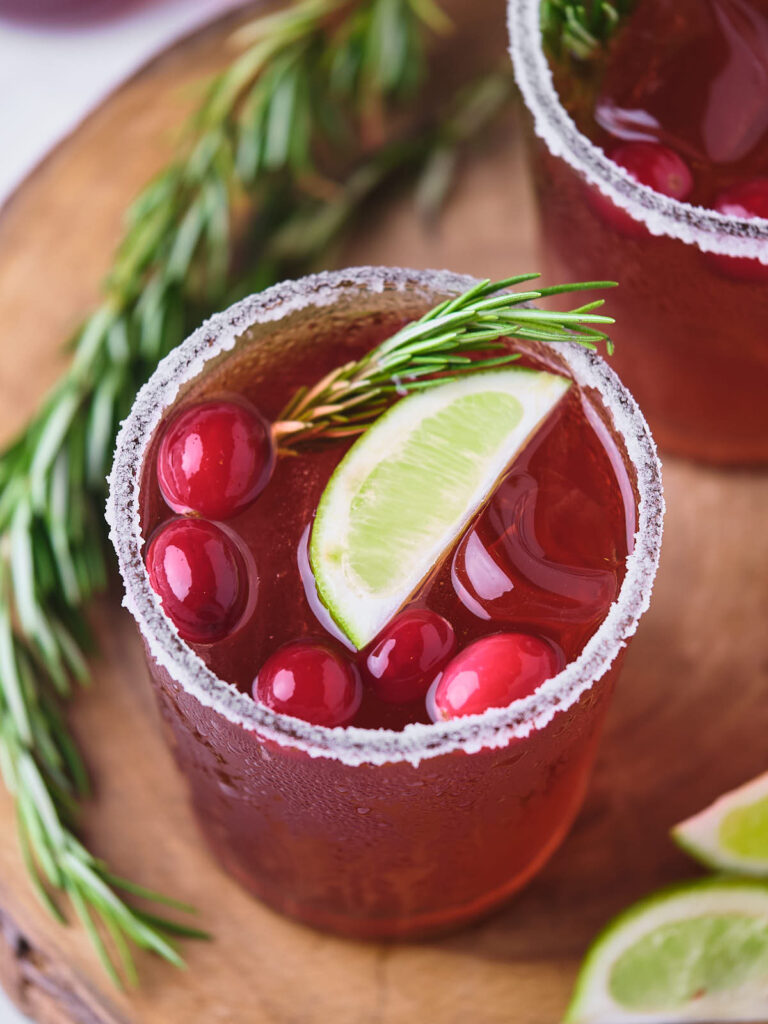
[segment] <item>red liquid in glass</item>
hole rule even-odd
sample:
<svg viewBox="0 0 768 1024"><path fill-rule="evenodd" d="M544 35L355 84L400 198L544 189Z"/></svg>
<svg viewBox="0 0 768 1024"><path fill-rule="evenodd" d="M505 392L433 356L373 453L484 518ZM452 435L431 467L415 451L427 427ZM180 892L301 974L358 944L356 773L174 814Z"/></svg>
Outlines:
<svg viewBox="0 0 768 1024"><path fill-rule="evenodd" d="M444 617L453 626L459 651L477 638L501 631L527 631L551 641L566 663L573 660L599 625L618 592L634 530L631 486L613 441L577 388L573 387L499 482L487 505L405 607L427 608ZM318 444L296 455L278 458L272 477L259 497L244 511L227 520L227 525L250 551L258 580L258 598L249 619L226 639L194 647L218 676L249 693L262 663L282 645L302 638L329 641L354 662L365 682L369 646L359 653L345 646L325 616L318 618L306 596L313 583L306 561L306 537L326 483L351 441ZM304 361L277 381L242 382L241 394L272 416L300 386L310 385L348 357L347 347L330 345L313 367ZM367 684L360 709L350 724L368 727L401 728L409 722L429 722L424 700L394 705L379 699ZM146 485L144 535L150 537L160 524L176 516L161 497L154 474L150 473Z"/></svg>
<svg viewBox="0 0 768 1024"><path fill-rule="evenodd" d="M677 152L687 163L694 179L689 203L712 208L719 192L738 183L768 174L768 2L756 0L639 0L636 10L616 36L602 68L591 105L584 94L573 111L583 131L609 153L618 140L646 140L659 142Z"/></svg>
<svg viewBox="0 0 768 1024"><path fill-rule="evenodd" d="M535 873L562 839L580 805L619 660L571 709L556 714L549 724L498 749L462 750L419 761L349 765L331 756L312 757L247 730L201 704L149 658L161 710L205 835L220 860L246 887L272 905L316 926L365 937L394 937L438 931L472 919L505 899ZM616 596L634 531L635 496L624 459L591 401L574 387L501 482L486 507L410 603L436 611L453 625L459 650L476 638L502 631L532 632L555 644L566 662L576 657ZM298 557L322 489L348 445L322 444L295 457L279 458L270 482L250 508L226 523L251 548L258 577L258 601L253 615L229 640L195 648L218 675L247 692L263 660L283 643L307 636L330 639L307 601ZM273 421L298 386L315 382L333 367L367 350L402 324L390 317L351 325L271 365L257 377L227 371L226 360L188 398L239 394ZM411 721L428 721L424 701L398 705L380 700L368 683L354 725L399 729ZM145 535L172 515L159 493L153 472L157 438L145 463L142 497ZM364 672L366 651L356 655L334 639L330 640Z"/></svg>
<svg viewBox="0 0 768 1024"><path fill-rule="evenodd" d="M743 462L768 460L768 355L764 327L768 313L768 268L756 261L702 253L695 245L623 226L629 214L614 216L570 167L537 144L534 154L547 268L554 276L612 278L621 282L610 306L617 319L615 366L640 403L661 445L680 453L714 461ZM603 55L587 66L555 67L555 80L562 100L581 130L610 156L619 148L638 141L662 144L684 160L693 178L686 202L737 215L735 208L721 206L724 194L749 182L762 182L768 204L768 2L760 0L640 0Z"/></svg>

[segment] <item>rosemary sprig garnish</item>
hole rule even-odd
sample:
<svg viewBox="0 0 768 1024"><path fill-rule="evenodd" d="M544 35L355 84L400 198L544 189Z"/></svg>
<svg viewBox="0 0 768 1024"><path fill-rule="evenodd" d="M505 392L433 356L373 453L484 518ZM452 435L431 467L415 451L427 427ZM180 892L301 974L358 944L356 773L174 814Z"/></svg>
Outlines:
<svg viewBox="0 0 768 1024"><path fill-rule="evenodd" d="M509 78L492 75L438 121L422 125L418 137L360 149L359 138L380 135L386 104L414 93L424 66L426 26L443 27L446 21L430 0L304 0L285 11L255 20L237 39L248 47L213 81L187 129L178 158L149 184L132 206L101 301L72 339L73 362L20 436L0 454L0 770L16 804L21 849L40 900L62 921L61 897L68 897L114 981L120 965L129 981L136 976L126 939L179 965L180 960L168 937L201 933L133 906L133 897L168 903L177 910L189 909L114 875L75 838L78 800L87 793L87 773L59 707L77 682L87 682L87 602L104 587L103 487L118 425L156 362L206 314L245 291L258 289L314 262L374 188L404 167L430 166L434 153L443 154L443 173L425 177L428 204L438 204L445 189L445 158L509 97ZM248 252L232 238L233 211L244 206L253 213ZM324 160L330 151L340 158L341 177ZM479 98L482 118L466 112Z"/></svg>
<svg viewBox="0 0 768 1024"><path fill-rule="evenodd" d="M573 341L592 349L604 341L610 353L612 346L607 334L594 325L610 325L613 319L593 312L604 303L600 299L564 312L530 308L527 304L548 296L583 290L614 286L614 282L582 282L513 293L505 290L540 277L532 272L499 281L484 280L457 297L440 303L417 321L406 325L363 357L334 369L314 386L298 390L271 429L281 452L290 452L299 443L313 440L349 437L363 432L397 396L439 385L449 377L479 372L508 364L520 358L501 338L554 342Z"/></svg>
<svg viewBox="0 0 768 1024"><path fill-rule="evenodd" d="M542 32L546 46L557 58L567 54L582 60L588 60L602 49L614 33L622 17L628 13L636 0L547 0L541 0L540 15Z"/></svg>

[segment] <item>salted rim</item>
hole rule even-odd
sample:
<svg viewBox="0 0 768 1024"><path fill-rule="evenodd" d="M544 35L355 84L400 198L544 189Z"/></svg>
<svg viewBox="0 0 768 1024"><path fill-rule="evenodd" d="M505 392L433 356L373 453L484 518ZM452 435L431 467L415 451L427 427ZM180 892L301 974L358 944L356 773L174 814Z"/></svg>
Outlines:
<svg viewBox="0 0 768 1024"><path fill-rule="evenodd" d="M135 619L153 657L186 692L230 721L285 745L352 765L406 761L413 764L460 748L468 753L501 746L547 725L557 711L568 709L608 670L648 606L659 557L664 508L660 464L648 426L632 396L600 357L575 344L557 344L557 353L565 359L577 383L598 390L635 469L639 499L635 547L626 564L626 574L618 596L601 625L578 658L531 695L501 708L439 724L410 724L401 731L316 726L269 709L216 676L178 634L151 586L142 556L139 497L143 459L156 428L183 385L198 375L208 360L234 348L237 337L253 324L274 322L306 308L330 306L342 295L389 290L409 291L433 301L435 295L458 294L477 282L475 278L443 271L419 271L400 268L359 267L287 281L245 299L211 318L161 361L149 381L143 386L119 432L109 486L106 515L125 587L123 603Z"/></svg>
<svg viewBox="0 0 768 1024"><path fill-rule="evenodd" d="M757 259L768 265L768 219L734 217L664 196L637 182L623 169L609 159L603 151L582 134L561 103L554 86L552 72L543 50L540 23L540 0L508 0L509 51L512 59L516 81L534 121L534 129L553 155L562 158L613 202L645 225L653 235L666 235L697 246L704 251Z"/></svg>

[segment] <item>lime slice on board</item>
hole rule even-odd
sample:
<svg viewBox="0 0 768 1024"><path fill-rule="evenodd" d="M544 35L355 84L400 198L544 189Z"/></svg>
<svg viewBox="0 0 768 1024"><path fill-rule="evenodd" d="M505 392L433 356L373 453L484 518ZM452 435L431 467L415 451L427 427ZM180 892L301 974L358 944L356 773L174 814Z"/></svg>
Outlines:
<svg viewBox="0 0 768 1024"><path fill-rule="evenodd" d="M687 852L706 866L734 873L768 877L768 772L721 797L705 810L676 826L672 831L673 838Z"/></svg>
<svg viewBox="0 0 768 1024"><path fill-rule="evenodd" d="M419 585L486 500L509 463L570 387L570 380L547 372L518 368L473 373L405 397L386 412L353 444L331 477L320 500L310 542L310 560L320 597L336 622L359 650L375 637Z"/></svg>
<svg viewBox="0 0 768 1024"><path fill-rule="evenodd" d="M635 905L616 919L593 944L582 967L564 1024L675 1024L679 1022L768 1022L768 885L757 880L712 878L665 890Z"/></svg>

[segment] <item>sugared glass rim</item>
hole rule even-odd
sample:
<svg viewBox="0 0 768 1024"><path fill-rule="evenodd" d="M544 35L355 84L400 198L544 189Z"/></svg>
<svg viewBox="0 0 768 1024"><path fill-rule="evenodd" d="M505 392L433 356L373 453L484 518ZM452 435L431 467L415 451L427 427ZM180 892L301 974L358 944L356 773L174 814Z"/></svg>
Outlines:
<svg viewBox="0 0 768 1024"><path fill-rule="evenodd" d="M704 251L758 259L768 265L768 220L763 218L738 218L666 197L635 181L628 172L609 159L603 151L582 134L561 103L555 88L551 70L543 49L540 22L540 0L508 0L509 51L512 59L516 81L533 119L535 132L545 143L553 155L564 160L617 205L645 224L652 234L669 236L697 246Z"/></svg>
<svg viewBox="0 0 768 1024"><path fill-rule="evenodd" d="M284 282L243 300L210 319L161 361L151 379L142 387L118 436L107 504L107 519L125 587L124 605L134 616L152 657L188 693L229 720L281 744L354 765L406 761L412 763L460 749L470 754L484 748L500 747L545 726L557 712L572 706L609 668L647 608L658 563L664 508L659 461L650 431L634 400L602 358L575 344L557 344L557 353L564 358L578 384L598 390L637 474L638 521L634 552L627 559L626 575L616 601L580 656L533 694L501 708L439 724L410 724L403 731L319 727L271 710L216 676L195 652L182 641L151 587L143 559L139 504L142 461L157 427L182 386L198 375L207 361L233 348L239 335L254 324L275 322L304 309L330 307L341 297L391 290L409 291L434 304L435 296L457 294L474 284L476 279L443 271L425 271L380 267L358 267Z"/></svg>

